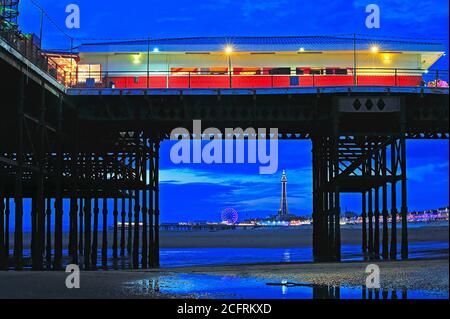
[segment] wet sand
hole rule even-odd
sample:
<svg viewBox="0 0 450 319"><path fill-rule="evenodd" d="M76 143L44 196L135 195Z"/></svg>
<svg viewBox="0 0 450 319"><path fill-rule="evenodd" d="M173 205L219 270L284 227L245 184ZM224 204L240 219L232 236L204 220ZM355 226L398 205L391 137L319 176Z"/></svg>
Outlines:
<svg viewBox="0 0 450 319"><path fill-rule="evenodd" d="M194 297L189 295L182 295L164 294L159 291L159 286L164 286L164 279L182 274L222 275L262 279L267 282L280 282L285 279L291 282L354 287L363 285L366 277L365 269L369 262L349 262L351 263L297 264L246 265L215 267L192 267L167 270L133 271L81 272L81 289L66 289L65 284L66 274L62 272L0 272L0 298L54 298L58 299L85 298L89 299L106 298L159 298ZM448 259L422 260L387 262L377 262L381 271L381 288L386 289L394 289L423 290L448 293L449 269Z"/></svg>
<svg viewBox="0 0 450 319"><path fill-rule="evenodd" d="M162 248L260 248L280 248L312 247L312 226L306 226L297 228L267 228L247 229L211 232L207 231L175 232L161 232L160 239ZM440 226L434 225L419 227L409 228L409 239L410 243L428 242L447 242L449 238L449 226ZM342 240L343 245L356 245L361 243L361 226L344 225L341 230ZM397 233L400 241L401 235L401 231L399 228Z"/></svg>

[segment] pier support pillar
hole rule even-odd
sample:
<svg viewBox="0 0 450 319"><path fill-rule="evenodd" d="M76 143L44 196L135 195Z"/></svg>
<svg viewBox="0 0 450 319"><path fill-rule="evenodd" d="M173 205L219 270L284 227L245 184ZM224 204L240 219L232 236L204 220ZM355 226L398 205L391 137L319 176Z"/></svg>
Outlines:
<svg viewBox="0 0 450 319"><path fill-rule="evenodd" d="M125 197L122 197L121 200L121 231L120 250L120 255L121 257L125 256L125 248L126 238L125 234L126 226L126 206Z"/></svg>
<svg viewBox="0 0 450 319"><path fill-rule="evenodd" d="M382 174L383 178L382 195L382 212L383 220L382 224L383 228L382 233L382 256L386 261L389 257L389 239L388 220L389 216L388 205L388 197L387 174L387 148L383 146L381 155L382 159Z"/></svg>
<svg viewBox="0 0 450 319"><path fill-rule="evenodd" d="M362 250L364 255L366 255L368 246L367 245L367 213L366 208L367 210L366 195L366 191L362 192Z"/></svg>
<svg viewBox="0 0 450 319"><path fill-rule="evenodd" d="M105 269L107 268L107 260L108 240L108 235L107 237L108 231L108 220L107 216L108 214L108 210L107 203L108 205L108 200L105 196L103 199L102 208L102 218L103 216L102 225L102 268Z"/></svg>
<svg viewBox="0 0 450 319"><path fill-rule="evenodd" d="M400 140L400 144L401 152L400 150L401 158L400 162L401 168L401 206L402 228L402 236L401 251L401 255L402 259L408 259L408 222L407 217L408 213L407 200L407 178L406 155L406 141L403 136Z"/></svg>
<svg viewBox="0 0 450 319"><path fill-rule="evenodd" d="M395 140L391 146L391 172L392 176L391 189L391 238L390 255L390 259L395 260L397 257L397 195L396 188L397 166L397 144Z"/></svg>
<svg viewBox="0 0 450 319"><path fill-rule="evenodd" d="M24 121L24 112L25 88L24 90L25 82L25 76L23 72L21 72L18 88L19 88L18 95L17 111L16 141L17 148L16 155L16 160L17 164L15 174L14 187L15 215L14 242L14 266L16 270L21 270L23 266L23 190L22 179L24 160L23 155Z"/></svg>
<svg viewBox="0 0 450 319"><path fill-rule="evenodd" d="M154 151L155 159L155 176L154 174L155 182L155 198L154 202L155 206L154 214L155 212L154 233L154 239L155 249L154 247L155 262L154 267L159 269L160 265L160 255L159 232L159 217L160 213L159 202L159 165L160 139L158 135L155 144L155 153Z"/></svg>
<svg viewBox="0 0 450 319"><path fill-rule="evenodd" d="M99 217L99 199L97 195L94 199L94 208L93 213L94 211L93 226L92 248L91 251L91 261L93 269L97 269L98 251L98 239Z"/></svg>
<svg viewBox="0 0 450 319"><path fill-rule="evenodd" d="M142 258L141 262L143 270L148 268L148 236L147 220L148 208L147 204L148 186L147 178L148 158L148 145L146 136L144 135L142 138L142 147L141 158L142 162L141 169L141 177L144 187L142 190L142 229Z"/></svg>
<svg viewBox="0 0 450 319"><path fill-rule="evenodd" d="M5 236L5 200L2 196L2 185L0 185L0 270L3 270L7 268L6 266L7 262L6 257Z"/></svg>

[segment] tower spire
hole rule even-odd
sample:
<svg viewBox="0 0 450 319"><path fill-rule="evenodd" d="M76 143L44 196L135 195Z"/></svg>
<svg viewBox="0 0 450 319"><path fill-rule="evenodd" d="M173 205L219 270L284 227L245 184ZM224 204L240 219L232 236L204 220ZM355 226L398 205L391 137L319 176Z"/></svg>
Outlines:
<svg viewBox="0 0 450 319"><path fill-rule="evenodd" d="M287 182L287 178L285 170L283 170L281 180L282 191L281 192L281 202L278 216L279 220L284 220L289 213L288 209L287 198L287 188L286 190Z"/></svg>

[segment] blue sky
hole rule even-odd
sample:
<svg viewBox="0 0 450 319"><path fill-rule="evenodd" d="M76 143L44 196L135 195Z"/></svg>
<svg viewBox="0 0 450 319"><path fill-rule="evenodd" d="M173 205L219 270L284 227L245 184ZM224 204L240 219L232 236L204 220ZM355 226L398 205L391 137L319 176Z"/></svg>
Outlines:
<svg viewBox="0 0 450 319"><path fill-rule="evenodd" d="M445 43L448 51L448 19L449 5L447 1L427 0L422 1L384 0L373 1L355 0L332 1L328 0L303 1L295 0L225 0L159 1L137 0L132 1L52 0L34 0L43 7L60 30L46 17L44 25L43 45L47 48L70 48L70 41L62 34L61 30L82 42L128 38L240 35L326 35L358 33L362 34L432 39L440 39ZM163 142L161 154L161 209L163 222L183 220L217 220L225 207L235 207L240 213L241 218L267 215L276 213L279 203L281 169L286 169L288 174L289 208L295 214L306 215L311 213L311 146L309 141L285 141L280 143L279 171L276 175L262 176L258 174L258 165L173 165L168 157L170 142ZM408 145L409 209L424 209L448 205L448 141L409 141ZM23 31L39 33L39 12L30 0L22 0L20 22ZM65 8L70 3L79 4L81 12L81 29L68 31L63 25L66 17ZM365 28L365 6L371 3L377 3L381 9L381 29ZM342 208L359 211L359 197L354 195L342 195ZM448 56L434 67L448 70Z"/></svg>

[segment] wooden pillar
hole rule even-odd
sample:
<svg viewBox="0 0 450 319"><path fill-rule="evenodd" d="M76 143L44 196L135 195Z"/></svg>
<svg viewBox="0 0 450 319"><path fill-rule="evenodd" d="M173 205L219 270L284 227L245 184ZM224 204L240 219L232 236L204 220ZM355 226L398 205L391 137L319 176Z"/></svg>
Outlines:
<svg viewBox="0 0 450 319"><path fill-rule="evenodd" d="M45 250L45 208L44 185L44 175L45 149L46 129L45 125L46 119L46 88L43 82L41 85L41 103L39 113L39 123L38 145L36 153L36 165L39 167L35 173L36 187L36 231L35 262L32 269L39 270L43 269L44 256Z"/></svg>
<svg viewBox="0 0 450 319"><path fill-rule="evenodd" d="M407 200L407 181L406 152L406 141L404 137L400 138L401 157L400 161L401 165L401 206L402 228L401 255L402 259L407 259L409 254L408 249L408 222L407 217L408 213Z"/></svg>
<svg viewBox="0 0 450 319"><path fill-rule="evenodd" d="M148 145L146 137L144 135L143 142L143 149L141 155L142 160L141 171L143 185L144 187L142 191L142 221L143 225L142 234L142 268L144 269L148 268L148 240L147 215L148 211L147 204L147 166L148 154L147 149Z"/></svg>
<svg viewBox="0 0 450 319"><path fill-rule="evenodd" d="M84 207L83 200L81 197L79 200L79 253L80 255L83 254L84 250L84 230L83 232L84 226L83 228L84 222Z"/></svg>
<svg viewBox="0 0 450 319"><path fill-rule="evenodd" d="M1 188L0 191L0 270L2 270L6 269L7 260L6 259L5 235L5 222L4 224L5 218L5 204L4 197L3 199L1 192Z"/></svg>
<svg viewBox="0 0 450 319"><path fill-rule="evenodd" d="M103 219L102 224L102 266L105 270L107 268L107 264L108 242L108 221L107 217L108 213L107 202L107 197L103 198L102 211L102 215Z"/></svg>
<svg viewBox="0 0 450 319"><path fill-rule="evenodd" d="M335 234L334 236L335 220L335 215L334 198L334 194L330 192L327 197L328 197L328 214L329 222L328 220L329 226L329 231L328 229L329 235L329 245L328 249L334 260L336 256L334 256L335 248L335 244L334 240ZM332 173L330 173L330 176L332 176Z"/></svg>
<svg viewBox="0 0 450 319"><path fill-rule="evenodd" d="M328 192L324 191L322 193L321 191L322 211L321 227L322 239L322 243L321 247L322 253L322 260L327 261L331 260L334 253L329 251L329 242L335 240L329 237L328 228L328 216L329 212L328 201ZM330 152L329 145L330 141L326 139L325 143L327 144L323 154L321 165L322 165L321 176L321 180L322 185L326 185L328 182L328 166L332 165L327 157L328 153Z"/></svg>
<svg viewBox="0 0 450 319"><path fill-rule="evenodd" d="M380 220L379 197L379 187L376 187L374 191L375 197L375 209L374 216L375 220L374 239L374 253L375 257L379 257L380 251Z"/></svg>
<svg viewBox="0 0 450 319"><path fill-rule="evenodd" d="M116 259L118 258L118 200L117 196L115 196L113 202L114 202L113 215L113 246L112 248L113 250L112 255L113 253L113 258Z"/></svg>
<svg viewBox="0 0 450 319"><path fill-rule="evenodd" d="M394 260L397 258L397 221L396 223L397 217L397 211L396 196L397 198L396 188L397 168L396 140L391 144L391 169L392 173L391 192L391 237L390 258Z"/></svg>
<svg viewBox="0 0 450 319"><path fill-rule="evenodd" d="M362 250L365 255L367 252L367 217L366 206L367 208L366 199L366 191L362 192Z"/></svg>
<svg viewBox="0 0 450 319"><path fill-rule="evenodd" d="M84 232L85 237L84 238L85 242L84 243L84 266L85 270L87 270L91 268L90 260L91 256L91 229L92 207L92 202L90 197L86 197L85 201L84 220L85 225Z"/></svg>
<svg viewBox="0 0 450 319"><path fill-rule="evenodd" d="M379 195L378 179L376 182L377 184L374 189L374 211L375 225L374 234L374 254L376 258L378 258L380 253L380 219ZM376 177L379 178L380 163L380 159L379 152L377 152L375 160L375 167Z"/></svg>
<svg viewBox="0 0 450 319"><path fill-rule="evenodd" d="M134 212L134 228L133 249L133 268L138 270L139 266L139 262L140 234L140 207L139 203L140 203L139 197L140 199L139 191L135 190L134 194L135 196L135 200L134 205L135 203Z"/></svg>
<svg viewBox="0 0 450 319"><path fill-rule="evenodd" d="M51 260L52 254L52 246L51 225L51 199L47 197L46 214L46 218L47 216L46 223L47 228L46 231L46 258L47 268L50 269L52 264L52 258Z"/></svg>
<svg viewBox="0 0 450 319"><path fill-rule="evenodd" d="M369 186L368 193L368 250L370 257L373 257L374 248L374 244L373 221L373 191L371 186ZM372 172L372 145L370 141L368 148L369 157L367 161L367 177L371 179L373 177Z"/></svg>
<svg viewBox="0 0 450 319"><path fill-rule="evenodd" d="M125 197L122 197L121 200L121 231L120 250L120 255L121 257L125 256L125 244L126 238L125 240L126 234L125 236L126 222L126 212Z"/></svg>
<svg viewBox="0 0 450 319"><path fill-rule="evenodd" d="M71 223L70 235L71 241L69 245L70 254L72 258L72 264L78 264L78 224L77 226L78 220L78 202L77 195L74 193L71 194L70 205L70 225Z"/></svg>
<svg viewBox="0 0 450 319"><path fill-rule="evenodd" d="M7 197L5 203L5 238L4 242L5 250L5 257L7 261L8 261L10 253L9 252L10 246L10 242L9 238L10 234L9 227L10 229L10 198Z"/></svg>
<svg viewBox="0 0 450 319"><path fill-rule="evenodd" d="M14 182L15 219L14 240L14 265L16 270L21 270L23 266L23 190L22 179L24 160L23 156L24 122L24 112L25 88L24 90L25 82L25 75L21 72L19 83L18 87L19 87L17 108L16 145L17 149L16 154L16 161L17 163Z"/></svg>
<svg viewBox="0 0 450 319"><path fill-rule="evenodd" d="M334 189L334 195L335 223L335 233L334 231L335 239L335 261L341 261L341 236L340 221L341 217L340 196L340 186L338 177L340 172L339 154L340 124L340 116L337 109L334 109L334 120L333 127L334 131L333 142L333 152L332 150L333 158L333 167L335 184Z"/></svg>
<svg viewBox="0 0 450 319"><path fill-rule="evenodd" d="M38 236L38 232L37 207L37 203L36 198L35 196L31 198L30 217L31 215L31 250L32 268L36 271L39 267L37 254L38 256L38 244L39 240Z"/></svg>
<svg viewBox="0 0 450 319"><path fill-rule="evenodd" d="M127 244L127 252L130 257L132 254L132 234L133 226L132 228L133 222L132 223L133 215L133 201L132 192L130 191L127 193L129 194L128 203L128 225Z"/></svg>
<svg viewBox="0 0 450 319"><path fill-rule="evenodd" d="M387 186L387 151L385 145L382 150L382 174L383 178L382 195L382 214L383 218L382 243L382 255L383 259L389 259L389 253L388 222L389 214L388 209Z"/></svg>
<svg viewBox="0 0 450 319"><path fill-rule="evenodd" d="M313 190L313 210L312 214L313 224L313 257L314 261L318 261L319 257L318 241L319 241L318 225L319 215L319 205L318 182L318 139L313 137L312 142L312 168L313 172L312 176L313 178L312 182Z"/></svg>
<svg viewBox="0 0 450 319"><path fill-rule="evenodd" d="M155 144L155 225L155 229L154 233L155 237L155 267L159 269L160 263L160 256L159 233L159 217L160 213L159 204L159 158L160 142L158 137Z"/></svg>
<svg viewBox="0 0 450 319"><path fill-rule="evenodd" d="M70 197L70 235L69 252L72 258L71 264L78 264L78 240L82 238L78 238L78 193L78 182L77 184L78 176L78 167L79 163L78 162L79 158L78 153L78 125L77 116L78 115L74 114L72 125L73 132L73 136L71 152L70 167L71 174Z"/></svg>
<svg viewBox="0 0 450 319"><path fill-rule="evenodd" d="M154 174L154 142L150 139L149 144L150 142L150 155L149 176L149 180L150 184L149 191L149 207L148 211L149 217L149 250L148 254L149 258L149 267L155 267L155 263L154 254L155 256L154 247L155 243L154 242L154 192L155 186L154 181L155 183Z"/></svg>
<svg viewBox="0 0 450 319"><path fill-rule="evenodd" d="M94 220L93 231L92 245L91 256L91 260L92 266L95 270L97 268L98 252L98 237L99 217L99 200L98 196L95 196L94 201L94 217L93 222Z"/></svg>
<svg viewBox="0 0 450 319"><path fill-rule="evenodd" d="M63 206L62 189L63 167L63 160L62 145L64 141L62 135L63 116L62 112L63 102L63 98L61 94L59 101L57 109L57 117L58 121L57 125L57 129L56 144L57 142L56 165L55 169L56 171L55 198L54 209L55 207L54 244L54 263L53 265L55 270L59 270L62 269L62 261L63 239ZM68 236L73 240L70 235Z"/></svg>

